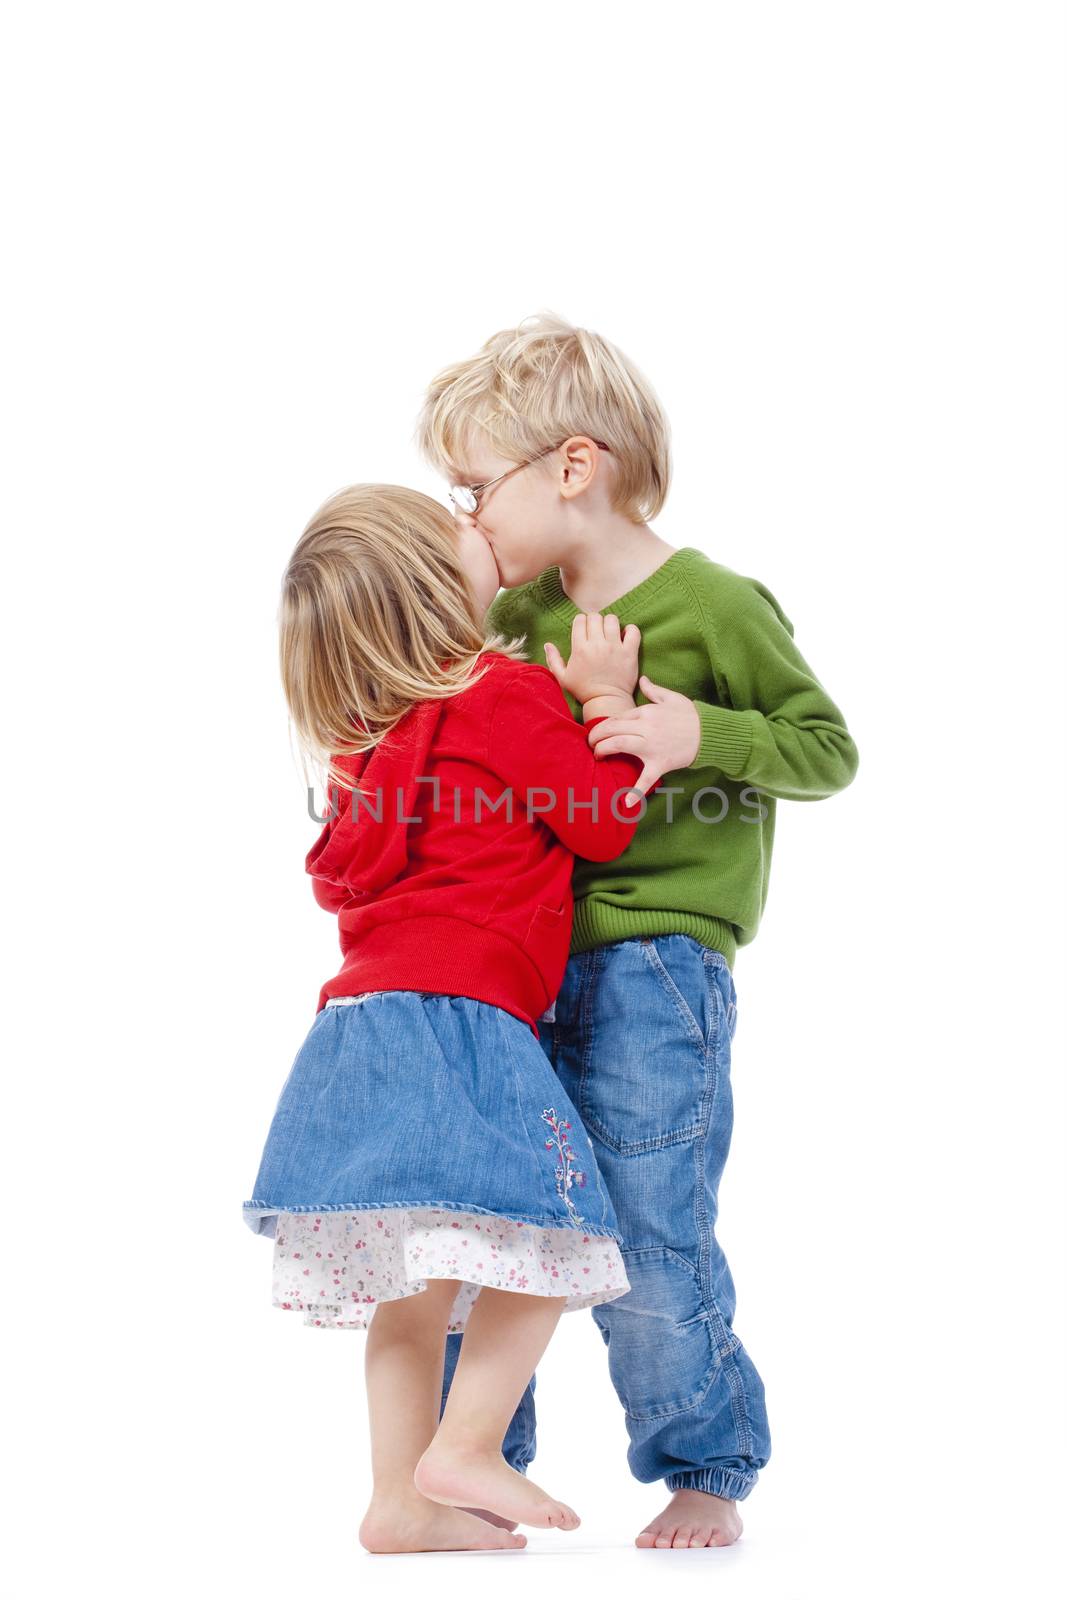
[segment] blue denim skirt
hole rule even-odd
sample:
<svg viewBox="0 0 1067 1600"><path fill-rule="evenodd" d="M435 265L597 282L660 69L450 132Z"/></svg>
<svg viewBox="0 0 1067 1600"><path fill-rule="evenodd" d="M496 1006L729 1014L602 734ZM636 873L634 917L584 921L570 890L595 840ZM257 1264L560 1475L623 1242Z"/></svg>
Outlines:
<svg viewBox="0 0 1067 1600"><path fill-rule="evenodd" d="M346 1003L331 1000L317 1015L284 1083L267 1136L251 1198L243 1202L243 1217L253 1232L274 1236L278 1214L427 1208L492 1216L539 1227L562 1228L621 1240L617 1217L598 1169L591 1140L542 1047L527 1025L502 1008L470 998L416 991L371 992Z"/></svg>

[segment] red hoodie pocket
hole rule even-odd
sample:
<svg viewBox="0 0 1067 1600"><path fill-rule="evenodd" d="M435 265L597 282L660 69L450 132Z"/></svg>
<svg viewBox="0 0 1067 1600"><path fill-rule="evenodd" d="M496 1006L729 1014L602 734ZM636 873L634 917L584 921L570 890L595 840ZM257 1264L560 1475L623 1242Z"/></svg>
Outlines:
<svg viewBox="0 0 1067 1600"><path fill-rule="evenodd" d="M539 904L534 910L522 948L540 971L549 996L555 995L562 981L569 949L572 915L569 908L559 909Z"/></svg>

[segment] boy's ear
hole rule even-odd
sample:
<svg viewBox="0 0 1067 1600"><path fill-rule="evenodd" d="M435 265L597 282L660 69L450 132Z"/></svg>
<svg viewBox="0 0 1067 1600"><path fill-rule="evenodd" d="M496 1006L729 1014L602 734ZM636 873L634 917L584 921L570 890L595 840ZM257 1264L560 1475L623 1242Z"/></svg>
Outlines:
<svg viewBox="0 0 1067 1600"><path fill-rule="evenodd" d="M592 439L578 434L567 439L559 449L560 492L566 498L573 498L588 489L598 469L600 452Z"/></svg>

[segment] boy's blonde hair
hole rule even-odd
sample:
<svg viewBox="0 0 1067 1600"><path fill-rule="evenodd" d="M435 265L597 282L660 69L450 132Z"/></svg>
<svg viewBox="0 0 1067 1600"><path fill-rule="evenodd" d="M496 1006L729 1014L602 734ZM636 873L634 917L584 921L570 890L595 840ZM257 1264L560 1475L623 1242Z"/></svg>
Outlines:
<svg viewBox="0 0 1067 1600"><path fill-rule="evenodd" d="M608 444L615 465L612 506L636 523L654 518L662 508L671 482L669 423L651 386L623 353L599 335L573 326L553 313L542 313L490 338L475 357L448 366L432 381L418 420L416 438L422 453L447 477L455 481L476 429L485 432L498 454L508 460L527 461L578 433Z"/></svg>
<svg viewBox="0 0 1067 1600"><path fill-rule="evenodd" d="M416 491L389 484L359 484L342 490L323 503L302 533L284 573L278 618L280 668L285 696L302 753L325 769L324 788L334 784L351 791L354 783L332 758L371 749L418 701L451 697L477 682L490 667L478 657L489 649L525 661L523 642L485 633L461 562L454 520L441 504Z"/></svg>

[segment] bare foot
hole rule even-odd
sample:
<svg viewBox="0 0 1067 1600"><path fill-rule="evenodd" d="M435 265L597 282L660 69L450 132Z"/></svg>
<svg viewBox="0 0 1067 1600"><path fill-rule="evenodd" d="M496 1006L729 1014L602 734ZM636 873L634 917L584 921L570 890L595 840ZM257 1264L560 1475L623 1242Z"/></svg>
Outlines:
<svg viewBox="0 0 1067 1600"><path fill-rule="evenodd" d="M463 1452L441 1443L439 1434L419 1460L414 1473L415 1487L428 1498L450 1506L483 1506L502 1518L512 1518L532 1526L570 1531L579 1525L580 1519L570 1507L554 1499L523 1475L509 1466L500 1453Z"/></svg>
<svg viewBox="0 0 1067 1600"><path fill-rule="evenodd" d="M637 1536L635 1543L640 1548L713 1548L732 1544L741 1534L743 1525L736 1509L736 1501L697 1490L682 1489L675 1491L667 1507Z"/></svg>
<svg viewBox="0 0 1067 1600"><path fill-rule="evenodd" d="M525 1548L527 1538L490 1525L486 1520L413 1494L403 1498L374 1497L359 1528L359 1542L369 1553L407 1553L456 1550L508 1550Z"/></svg>

